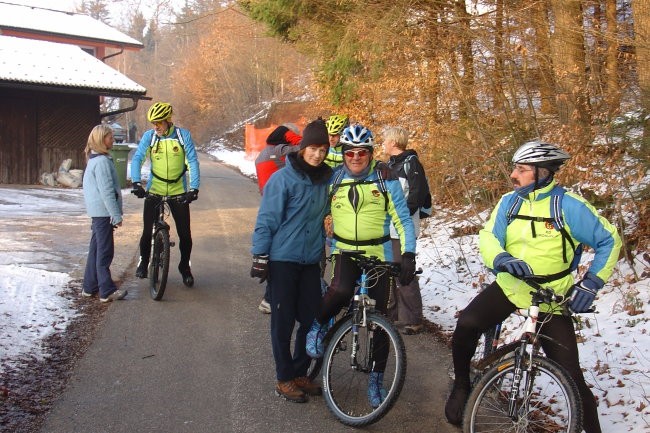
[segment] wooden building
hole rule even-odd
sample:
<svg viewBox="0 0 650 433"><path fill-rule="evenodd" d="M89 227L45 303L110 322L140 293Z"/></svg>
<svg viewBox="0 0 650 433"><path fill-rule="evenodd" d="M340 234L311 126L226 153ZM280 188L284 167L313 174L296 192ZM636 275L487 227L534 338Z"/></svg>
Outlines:
<svg viewBox="0 0 650 433"><path fill-rule="evenodd" d="M141 49L143 44L89 16L0 2L0 183L29 184L37 183L42 173L56 171L63 160L69 158L73 160L72 168L85 168L83 151L90 130L106 116L114 114L100 112L100 103L103 97L126 98L132 100L129 109L136 109L139 100L146 99L146 89L103 62L107 56L117 55L126 49Z"/></svg>

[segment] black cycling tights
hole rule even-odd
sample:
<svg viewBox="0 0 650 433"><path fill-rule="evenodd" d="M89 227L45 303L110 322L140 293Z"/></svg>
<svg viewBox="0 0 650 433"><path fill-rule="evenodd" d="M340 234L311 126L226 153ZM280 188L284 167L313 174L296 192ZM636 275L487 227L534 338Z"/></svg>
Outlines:
<svg viewBox="0 0 650 433"><path fill-rule="evenodd" d="M355 261L348 256L337 254L333 256L333 274L329 289L325 295L320 313L316 317L317 321L322 324L326 323L329 319L337 314L343 308L348 306L354 294L355 284L360 276L362 271L357 265ZM369 278L367 284L369 296L376 301L376 309L386 316L389 295L390 281L389 273L385 273L377 278ZM381 372L385 371L386 362L388 355L388 337L382 333L376 337L374 352L375 366L372 370Z"/></svg>
<svg viewBox="0 0 650 433"><path fill-rule="evenodd" d="M452 340L452 352L456 381L458 385L469 386L469 371L470 361L475 351L481 333L506 319L510 314L516 310L516 306L509 301L498 284L495 282L478 294L460 314ZM555 315L548 321L544 322L548 315L540 313L539 323L544 323L541 333L551 339L542 339L542 347L547 357L553 360L564 367L573 379L579 390L583 404L583 427L586 433L600 433L601 429L599 424L596 401L591 391L585 382L579 363L579 356L574 327L570 317Z"/></svg>
<svg viewBox="0 0 650 433"><path fill-rule="evenodd" d="M168 201L175 224L179 240L180 260L179 265L180 269L189 267L190 258L192 247L192 242L190 226L190 216L189 203L181 203L175 200ZM159 199L150 196L145 199L143 211L143 230L140 242L140 256L148 263L151 249L151 242L153 223L158 216L156 210L156 203Z"/></svg>

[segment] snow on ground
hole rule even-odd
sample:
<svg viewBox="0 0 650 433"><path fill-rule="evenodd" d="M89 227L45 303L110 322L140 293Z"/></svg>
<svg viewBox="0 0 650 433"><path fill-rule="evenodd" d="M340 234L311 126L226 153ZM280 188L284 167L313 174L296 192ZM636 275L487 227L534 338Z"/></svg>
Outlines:
<svg viewBox="0 0 650 433"><path fill-rule="evenodd" d="M599 401L599 411L604 432L611 433L650 431L650 345L649 326L650 280L647 276L637 281L633 275L649 275L648 263L639 255L633 268L621 261L613 278L599 294L597 305L599 313L582 315L581 361L587 379ZM456 235L471 225L482 225L479 216L472 218L463 213L455 214L438 210L435 217L427 220L418 243L418 265L425 270L420 278L425 318L450 333L454 329L456 313L470 301L482 284L491 278L482 265L477 248L478 235ZM0 360L3 366L18 356L30 353L40 357L40 340L53 332L61 332L74 314L66 300L57 294L70 278L67 274L39 269L37 265L8 263L0 259L0 327L3 331L0 337ZM81 190L64 190L53 188L49 194L38 195L19 190L5 189L0 205L0 216L5 220L17 215L23 216L50 214L77 215L82 197ZM252 178L255 173L253 160L247 159L243 151L232 151L217 143L211 155ZM0 232L0 240L4 243L8 233ZM513 318L509 323L517 324L519 319Z"/></svg>

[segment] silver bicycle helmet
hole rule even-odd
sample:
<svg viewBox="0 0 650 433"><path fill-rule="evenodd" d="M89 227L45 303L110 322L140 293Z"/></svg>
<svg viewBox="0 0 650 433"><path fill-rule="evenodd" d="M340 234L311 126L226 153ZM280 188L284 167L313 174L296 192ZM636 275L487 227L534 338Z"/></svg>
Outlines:
<svg viewBox="0 0 650 433"><path fill-rule="evenodd" d="M359 124L354 124L356 125L349 126L344 129L340 139L340 141L344 146L353 147L362 147L373 148L374 144L374 138L372 132L368 129Z"/></svg>
<svg viewBox="0 0 650 433"><path fill-rule="evenodd" d="M514 154L512 159L512 163L530 165L549 169L554 172L557 171L566 160L570 159L570 155L566 152L555 145L537 140L528 142L520 146Z"/></svg>

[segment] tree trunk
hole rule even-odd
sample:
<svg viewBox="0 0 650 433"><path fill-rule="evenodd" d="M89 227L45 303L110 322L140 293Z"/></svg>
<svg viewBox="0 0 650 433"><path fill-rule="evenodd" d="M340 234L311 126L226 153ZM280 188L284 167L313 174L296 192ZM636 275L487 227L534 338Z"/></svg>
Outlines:
<svg viewBox="0 0 650 433"><path fill-rule="evenodd" d="M650 145L650 122L647 115L650 114L650 66L650 27L650 0L633 0L632 6L634 17L634 25L636 56L637 71L639 84L641 91L641 104L645 114L644 137L644 148L647 150Z"/></svg>
<svg viewBox="0 0 650 433"><path fill-rule="evenodd" d="M621 97L620 92L620 86L618 74L618 65L617 56L619 43L617 35L616 6L616 0L606 0L606 10L605 14L607 27L606 32L606 36L607 46L605 67L606 81L606 97L608 108L608 112L610 117L618 111Z"/></svg>
<svg viewBox="0 0 650 433"><path fill-rule="evenodd" d="M551 7L554 17L554 31L551 37L551 55L553 63L553 68L557 86L557 101L560 120L563 124L582 127L589 124L588 97L586 84L584 38L583 32L581 2L580 0L550 0Z"/></svg>
<svg viewBox="0 0 650 433"><path fill-rule="evenodd" d="M462 39L459 43L460 47L460 54L462 66L462 75L460 75L461 91L461 98L459 110L461 118L466 118L472 115L476 106L474 86L474 71L472 45L471 15L467 12L464 0L455 3L457 13L462 31L460 32Z"/></svg>
<svg viewBox="0 0 650 433"><path fill-rule="evenodd" d="M535 2L531 5L533 18L532 23L535 30L535 44L537 55L537 66L539 78L537 85L540 93L541 101L540 111L544 114L556 114L555 96L554 92L555 86L555 82L552 70L552 63L550 45L548 11L548 4L545 0L539 2Z"/></svg>

